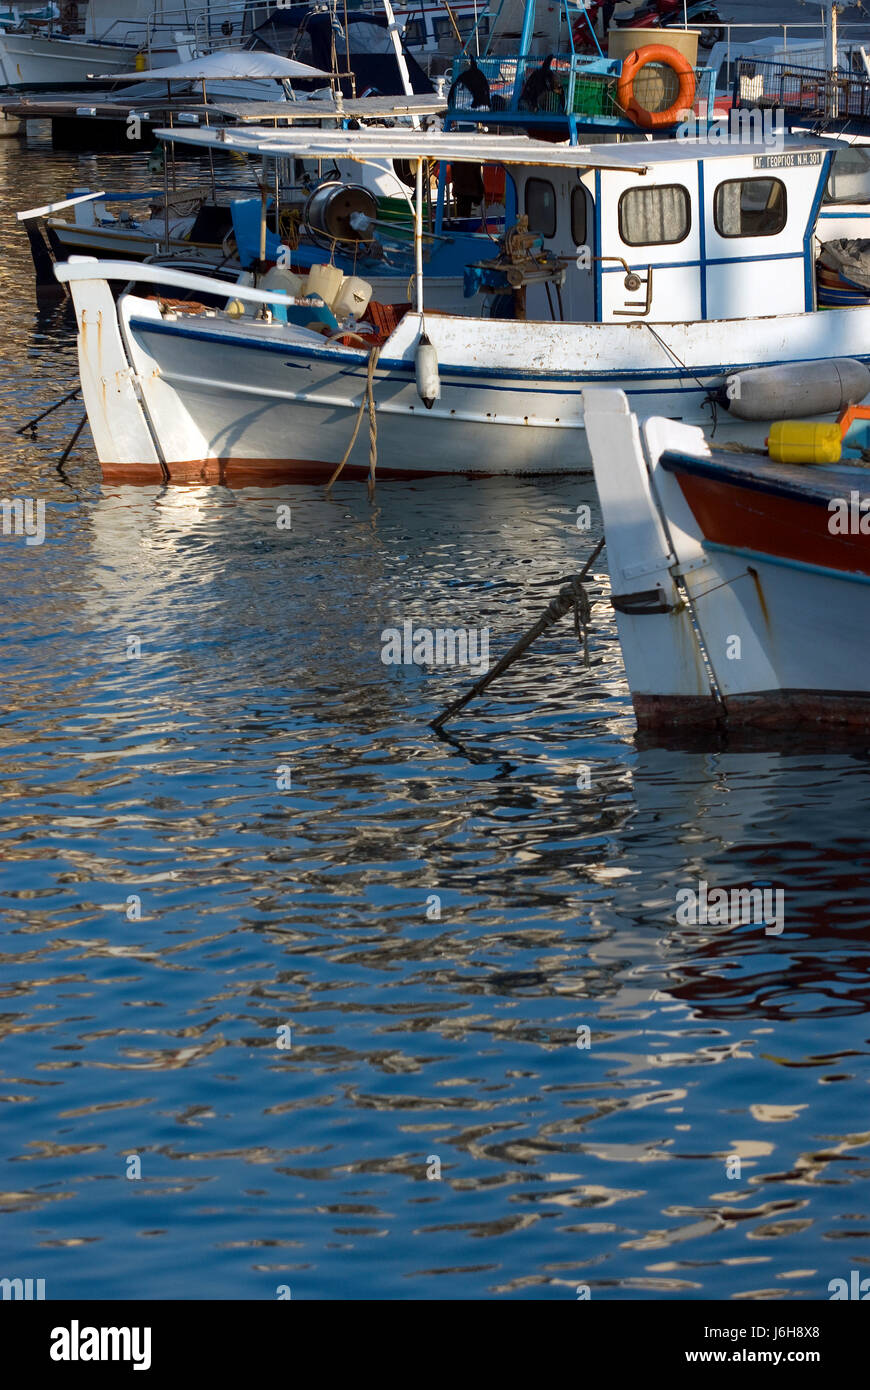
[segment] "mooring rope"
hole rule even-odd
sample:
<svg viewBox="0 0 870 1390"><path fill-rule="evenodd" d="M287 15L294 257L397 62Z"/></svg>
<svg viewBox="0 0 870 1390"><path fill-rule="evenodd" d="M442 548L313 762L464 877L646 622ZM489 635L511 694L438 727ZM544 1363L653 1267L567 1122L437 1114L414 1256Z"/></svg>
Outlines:
<svg viewBox="0 0 870 1390"><path fill-rule="evenodd" d="M579 573L558 581L562 586L533 627L514 643L510 650L462 696L446 707L429 725L439 731L448 719L452 718L522 656L532 643L555 623L573 609L575 621L575 631L583 644L585 665L589 665L587 636L591 615L591 602L583 584L606 542L603 536Z"/></svg>
<svg viewBox="0 0 870 1390"><path fill-rule="evenodd" d="M377 457L377 420L373 389L373 380L375 367L378 359L380 348L376 346L370 351L367 378L366 396L368 401L369 423L369 461L368 494L370 501L374 494Z"/></svg>
<svg viewBox="0 0 870 1390"><path fill-rule="evenodd" d="M367 369L366 384L361 400L351 439L343 457L326 485L327 493L339 477L353 450L365 410L368 405L370 442L369 479L368 483L370 495L373 490L377 455L377 430L376 413L373 389L374 373L381 347L374 345L369 354Z"/></svg>
<svg viewBox="0 0 870 1390"><path fill-rule="evenodd" d="M591 604L588 593L580 581L580 576L571 576L571 594L573 599L574 625L575 633L583 651L584 666L588 667L590 663L588 644L588 631L591 620Z"/></svg>

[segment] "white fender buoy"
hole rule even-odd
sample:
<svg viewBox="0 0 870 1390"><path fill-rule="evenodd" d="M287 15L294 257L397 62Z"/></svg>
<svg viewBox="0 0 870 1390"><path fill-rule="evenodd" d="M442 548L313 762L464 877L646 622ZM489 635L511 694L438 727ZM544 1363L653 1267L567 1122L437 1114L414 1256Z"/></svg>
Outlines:
<svg viewBox="0 0 870 1390"><path fill-rule="evenodd" d="M418 342L415 354L416 381L418 393L425 407L430 410L434 403L441 395L441 386L436 349L426 334L422 334Z"/></svg>
<svg viewBox="0 0 870 1390"><path fill-rule="evenodd" d="M727 377L724 402L730 413L741 419L751 421L805 418L822 414L837 414L849 405L859 403L870 394L870 371L864 363L849 357L744 369Z"/></svg>

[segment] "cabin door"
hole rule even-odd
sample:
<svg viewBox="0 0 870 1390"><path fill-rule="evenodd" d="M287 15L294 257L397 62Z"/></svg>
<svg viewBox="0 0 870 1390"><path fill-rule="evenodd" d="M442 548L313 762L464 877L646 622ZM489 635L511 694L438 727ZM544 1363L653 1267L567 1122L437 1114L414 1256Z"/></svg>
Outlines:
<svg viewBox="0 0 870 1390"><path fill-rule="evenodd" d="M684 322L702 319L701 270L701 235L697 175L691 180L683 178L687 167L674 162L674 174L653 183L648 176L602 170L598 262L601 322Z"/></svg>
<svg viewBox="0 0 870 1390"><path fill-rule="evenodd" d="M518 211L528 216L530 230L542 237L545 250L568 261L564 283L559 290L554 283L539 282L528 285L526 299L526 315L528 320L585 322L595 320L595 278L591 247L594 229L594 200L586 187L578 182L575 172L547 169L526 177L519 199Z"/></svg>

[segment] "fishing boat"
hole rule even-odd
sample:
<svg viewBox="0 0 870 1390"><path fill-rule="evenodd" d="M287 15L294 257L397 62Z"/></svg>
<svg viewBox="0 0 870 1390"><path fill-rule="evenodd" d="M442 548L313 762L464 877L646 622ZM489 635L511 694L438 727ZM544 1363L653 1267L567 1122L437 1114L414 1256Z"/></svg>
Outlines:
<svg viewBox="0 0 870 1390"><path fill-rule="evenodd" d="M77 189L69 198L17 212L29 238L40 293L59 290L53 267L73 253L166 262L207 273L232 273L250 285L250 273L280 265L302 274L329 260L346 276L365 276L375 297L396 298L414 271L413 210L405 171L390 159L376 166L300 159L274 166L267 184L242 162L236 177L246 181L216 184L213 159L211 185L169 186L172 157L162 160L165 187L134 192ZM428 303L432 309L463 309L465 267L490 249L492 235L503 232L504 173L497 168L473 171L472 186L464 192L459 170L448 185L449 205L441 218L439 235L423 231ZM284 122L328 125L420 120L444 110L444 100L412 94L351 100L330 96L295 97L280 103L244 103L281 111ZM259 81L314 74L315 68L270 53L226 51L167 68L167 79L226 80L260 67ZM427 179L427 208L434 208L436 185ZM207 114L228 110L222 103L201 108Z"/></svg>
<svg viewBox="0 0 870 1390"><path fill-rule="evenodd" d="M185 131L184 141L282 158L410 159L416 168L414 297L370 304L360 316L333 315L328 295L313 315L308 284L297 297L244 286L236 298L250 310L187 312L148 297L157 268L75 259L55 268L74 300L84 397L103 471L112 476L280 480L330 476L347 451L348 476L371 473L368 442L353 430L367 399L376 422L379 476L567 472L591 468L584 421L584 391L606 383L624 389L639 416L663 415L703 426L722 444L752 447L763 443L771 418L830 413L870 393L870 317L866 306L817 310L814 230L836 142L788 139L771 154L750 146L660 141L587 146L551 145L523 137L398 130L332 131ZM426 311L423 248L423 171L429 160L442 167L487 160L504 165L510 181L508 230L467 273L469 298L463 313ZM835 400L813 386L811 368L834 358L858 363ZM753 391L751 373L776 362L790 369L784 389ZM177 281L193 298L221 291L207 276ZM118 281L132 285L114 304L110 286Z"/></svg>
<svg viewBox="0 0 870 1390"><path fill-rule="evenodd" d="M586 421L605 526L613 605L637 722L640 730L714 726L729 729L870 730L870 658L854 634L863 630L861 613L870 611L870 498L866 470L847 461L811 466L778 461L764 454L734 456L709 445L700 429L660 417L641 422L623 391L594 388L586 393Z"/></svg>
<svg viewBox="0 0 870 1390"><path fill-rule="evenodd" d="M55 13L38 25L23 15L21 24L0 28L0 86L12 92L70 90L81 86L90 78L105 78L142 55L143 66L159 67L178 59L179 43L198 34L201 40L212 32L219 36L223 24L239 33L244 23L245 1L232 5L225 0L187 0L183 5L176 0L89 0L83 24L77 13L74 22L57 23Z"/></svg>

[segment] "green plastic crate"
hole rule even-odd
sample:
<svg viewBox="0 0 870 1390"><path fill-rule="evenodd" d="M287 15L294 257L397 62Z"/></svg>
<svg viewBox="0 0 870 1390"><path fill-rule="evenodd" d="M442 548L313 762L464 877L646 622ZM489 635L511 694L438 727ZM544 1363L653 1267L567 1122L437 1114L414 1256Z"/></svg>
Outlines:
<svg viewBox="0 0 870 1390"><path fill-rule="evenodd" d="M575 82L573 109L574 113L598 116L614 116L619 114L615 103L616 83L615 78L605 77L578 77Z"/></svg>

